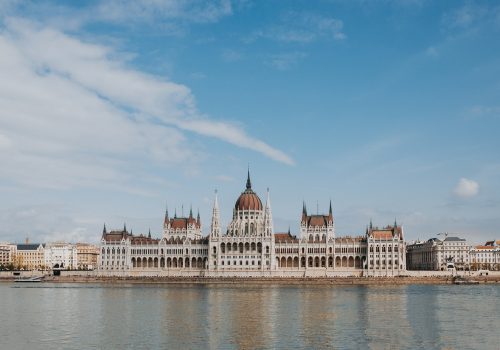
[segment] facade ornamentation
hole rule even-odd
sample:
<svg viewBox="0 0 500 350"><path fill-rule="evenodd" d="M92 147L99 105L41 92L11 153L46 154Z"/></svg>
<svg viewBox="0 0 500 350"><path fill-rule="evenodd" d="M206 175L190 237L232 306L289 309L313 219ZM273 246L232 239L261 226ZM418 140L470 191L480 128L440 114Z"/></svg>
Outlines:
<svg viewBox="0 0 500 350"><path fill-rule="evenodd" d="M103 275L148 276L223 276L252 277L281 276L285 277L358 276L398 276L406 270L405 246L402 227L396 224L380 229L370 226L363 236L336 237L335 224L331 201L327 215L309 214L304 202L300 224L300 238L289 233L275 233L274 229L269 189L264 206L254 189L248 172L245 189L236 200L231 221L224 232L222 231L217 191L213 204L210 234L203 238L199 213L195 220L191 209L188 217L169 217L168 209L165 214L162 239L151 238L151 234L135 236L125 228L120 231L107 232L104 226L100 249L99 272Z"/></svg>

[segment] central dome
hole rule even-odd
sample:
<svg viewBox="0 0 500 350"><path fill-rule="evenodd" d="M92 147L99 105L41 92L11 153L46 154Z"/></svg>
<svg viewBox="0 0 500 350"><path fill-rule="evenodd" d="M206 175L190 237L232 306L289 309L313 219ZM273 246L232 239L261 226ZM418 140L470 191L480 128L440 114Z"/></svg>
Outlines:
<svg viewBox="0 0 500 350"><path fill-rule="evenodd" d="M236 202L235 207L236 210L262 210L263 208L262 203L260 199L256 193L252 190L249 172L248 173L247 181L246 185L246 189L239 197Z"/></svg>

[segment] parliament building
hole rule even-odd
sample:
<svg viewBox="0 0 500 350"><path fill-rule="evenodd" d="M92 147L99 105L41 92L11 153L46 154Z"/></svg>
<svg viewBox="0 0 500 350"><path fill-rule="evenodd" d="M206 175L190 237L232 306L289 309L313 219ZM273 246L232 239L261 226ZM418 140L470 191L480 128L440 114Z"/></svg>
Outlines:
<svg viewBox="0 0 500 350"><path fill-rule="evenodd" d="M304 203L300 220L300 234L274 233L272 213L269 190L264 204L252 188L251 179L248 173L245 189L236 200L231 221L224 231L221 225L219 204L216 192L213 205L210 234L203 238L200 216L194 217L191 209L188 217L170 217L166 210L163 228L163 237L159 239L146 235L134 235L125 227L121 230L108 232L104 226L100 246L99 274L103 276L124 276L221 277L325 277L370 276L396 276L406 273L405 246L402 227L396 223L382 228L374 227L370 221L364 235L336 237L335 224L331 203L326 215L310 215Z"/></svg>

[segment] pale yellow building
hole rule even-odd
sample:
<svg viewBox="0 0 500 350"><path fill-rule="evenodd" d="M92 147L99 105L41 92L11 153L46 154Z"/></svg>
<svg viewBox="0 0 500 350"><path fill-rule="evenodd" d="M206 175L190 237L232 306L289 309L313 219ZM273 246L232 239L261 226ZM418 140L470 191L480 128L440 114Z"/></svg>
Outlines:
<svg viewBox="0 0 500 350"><path fill-rule="evenodd" d="M97 268L99 253L99 247L95 245L86 243L77 243L76 245L77 251L77 255L78 269L91 270Z"/></svg>
<svg viewBox="0 0 500 350"><path fill-rule="evenodd" d="M28 270L32 270L45 269L44 244L37 243L33 244L29 243L23 244L17 244L16 248L16 252L14 260L14 266L19 269Z"/></svg>

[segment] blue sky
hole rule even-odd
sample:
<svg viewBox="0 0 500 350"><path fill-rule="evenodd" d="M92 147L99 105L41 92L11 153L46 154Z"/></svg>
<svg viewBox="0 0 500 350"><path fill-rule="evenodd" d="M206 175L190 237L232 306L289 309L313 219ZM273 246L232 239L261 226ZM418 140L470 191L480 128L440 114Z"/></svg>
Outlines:
<svg viewBox="0 0 500 350"><path fill-rule="evenodd" d="M498 237L500 213L500 5L492 1L215 1L109 1L71 2L39 1L34 2L2 1L0 13L0 241L39 240L98 241L103 222L110 228L120 228L124 222L137 233L151 231L159 237L166 203L171 211L200 210L204 231L208 233L214 189L218 189L223 222L229 222L235 200L244 188L248 163L255 189L264 200L267 186L270 190L276 231L297 231L303 199L311 212L326 212L332 199L338 235L361 235L371 218L376 225L403 223L407 240L428 238L441 231L456 232L475 243Z"/></svg>

